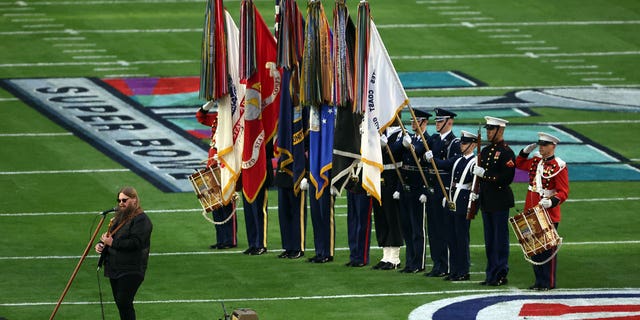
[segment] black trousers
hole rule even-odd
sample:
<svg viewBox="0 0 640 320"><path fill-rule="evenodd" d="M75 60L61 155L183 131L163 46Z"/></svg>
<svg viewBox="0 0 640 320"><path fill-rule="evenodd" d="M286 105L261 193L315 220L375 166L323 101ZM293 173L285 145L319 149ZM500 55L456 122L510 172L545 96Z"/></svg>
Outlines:
<svg viewBox="0 0 640 320"><path fill-rule="evenodd" d="M126 275L116 279L110 279L111 286L114 300L118 308L121 320L135 320L136 318L133 302L135 295L143 280L143 276L133 274L135 275Z"/></svg>

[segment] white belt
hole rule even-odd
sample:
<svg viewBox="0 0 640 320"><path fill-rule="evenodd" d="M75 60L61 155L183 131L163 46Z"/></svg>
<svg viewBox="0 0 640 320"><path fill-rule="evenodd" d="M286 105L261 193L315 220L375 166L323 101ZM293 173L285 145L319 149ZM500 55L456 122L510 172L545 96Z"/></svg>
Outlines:
<svg viewBox="0 0 640 320"><path fill-rule="evenodd" d="M399 162L395 163L383 165L383 169L386 170L400 168L402 166L402 162Z"/></svg>
<svg viewBox="0 0 640 320"><path fill-rule="evenodd" d="M471 184L470 183L464 184L456 183L455 188L461 190L470 190L471 186Z"/></svg>
<svg viewBox="0 0 640 320"><path fill-rule="evenodd" d="M556 194L557 193L555 189L543 189L538 191L533 188L533 186L529 185L528 188L529 192L530 191L539 193L541 197L546 198L548 198Z"/></svg>

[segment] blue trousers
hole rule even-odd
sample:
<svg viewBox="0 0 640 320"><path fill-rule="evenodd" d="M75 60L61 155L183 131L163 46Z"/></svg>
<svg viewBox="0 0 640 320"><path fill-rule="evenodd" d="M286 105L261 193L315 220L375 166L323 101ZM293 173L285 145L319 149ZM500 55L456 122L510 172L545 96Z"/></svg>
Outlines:
<svg viewBox="0 0 640 320"><path fill-rule="evenodd" d="M442 208L442 199L445 197L440 188L436 186L433 193L428 193L427 212L427 231L430 254L430 256L433 262L433 272L440 273L449 273L449 250L447 240L447 232L449 229L449 221L447 217L450 213L448 208Z"/></svg>
<svg viewBox="0 0 640 320"><path fill-rule="evenodd" d="M216 234L216 238L217 244L221 244L225 245L236 246L237 244L237 217L234 213L235 209L235 202L230 202L230 203L217 209L212 212L213 220L214 222L219 223L229 219L226 223L222 224L215 224ZM232 218L229 216L233 214Z"/></svg>
<svg viewBox="0 0 640 320"><path fill-rule="evenodd" d="M548 262L544 264L540 265L533 265L533 269L535 277L535 286L537 287L548 288L552 289L556 287L556 280L557 258L557 254ZM533 261L540 262L547 260L552 254L554 250L548 250L536 255L531 257ZM559 223L554 223L556 230L558 229Z"/></svg>
<svg viewBox="0 0 640 320"><path fill-rule="evenodd" d="M486 212L482 211L484 231L485 249L487 261L486 271L486 282L494 282L507 275L509 270L508 262L509 254L509 227L508 225L509 209L502 211Z"/></svg>
<svg viewBox="0 0 640 320"><path fill-rule="evenodd" d="M329 191L325 190L319 199L314 198L316 192L314 184L309 184L310 206L310 212L314 235L315 255L320 258L334 257L335 241L335 227L333 201L332 197Z"/></svg>
<svg viewBox="0 0 640 320"><path fill-rule="evenodd" d="M411 270L419 270L424 269L425 263L425 209L423 205L419 200L419 197L422 193L416 190L402 190L400 197L400 216L402 231L406 246L405 267Z"/></svg>
<svg viewBox="0 0 640 320"><path fill-rule="evenodd" d="M369 262L369 255L371 231L372 205L372 198L364 193L355 193L347 190L347 215L348 239L350 251L350 262L367 265Z"/></svg>
<svg viewBox="0 0 640 320"><path fill-rule="evenodd" d="M292 188L282 188L278 187L278 216L283 249L287 251L305 251L306 225L306 221L307 217L305 195L307 193L301 190L297 196Z"/></svg>
<svg viewBox="0 0 640 320"><path fill-rule="evenodd" d="M470 265L470 252L469 248L470 242L470 237L469 230L471 221L466 219L466 214L463 214L450 212L447 216L449 229L447 230L448 236L449 250L450 254L449 258L450 264L450 274L455 277L463 276L469 273Z"/></svg>
<svg viewBox="0 0 640 320"><path fill-rule="evenodd" d="M267 203L268 199L267 194L267 189L264 185L258 193L253 203L249 203L243 195L244 214L246 227L248 246L251 248L267 248L267 228L268 224L267 207Z"/></svg>

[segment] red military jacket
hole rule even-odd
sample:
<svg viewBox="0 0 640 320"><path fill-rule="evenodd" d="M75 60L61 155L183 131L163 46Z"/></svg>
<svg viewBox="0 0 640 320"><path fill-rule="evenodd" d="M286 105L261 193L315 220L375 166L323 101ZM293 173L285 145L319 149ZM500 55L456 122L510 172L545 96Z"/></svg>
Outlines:
<svg viewBox="0 0 640 320"><path fill-rule="evenodd" d="M552 200L552 207L546 209L553 223L560 222L561 218L560 204L564 202L568 197L569 190L568 171L566 164L562 159L554 156L544 159L538 154L528 160L528 155L521 152L516 158L516 168L523 170L528 171L529 177L529 185L525 201L525 211L537 205L543 196Z"/></svg>
<svg viewBox="0 0 640 320"><path fill-rule="evenodd" d="M215 135L217 128L217 112L210 113L200 108L196 113L196 118L198 122L206 126L210 126L212 131L211 141L210 146L208 157L207 166L213 166L217 164L213 157L217 154L217 149L215 146Z"/></svg>

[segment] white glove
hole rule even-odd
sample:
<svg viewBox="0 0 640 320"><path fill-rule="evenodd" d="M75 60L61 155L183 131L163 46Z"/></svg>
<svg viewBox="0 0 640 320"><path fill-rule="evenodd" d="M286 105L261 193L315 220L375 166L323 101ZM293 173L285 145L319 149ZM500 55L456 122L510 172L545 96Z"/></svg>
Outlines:
<svg viewBox="0 0 640 320"><path fill-rule="evenodd" d="M431 150L427 150L429 151L426 151L424 155L424 159L428 162L430 162L433 158L433 152Z"/></svg>
<svg viewBox="0 0 640 320"><path fill-rule="evenodd" d="M546 209L551 207L552 205L552 201L550 199L546 198L542 198L539 203L542 207Z"/></svg>
<svg viewBox="0 0 640 320"><path fill-rule="evenodd" d="M400 193L399 191L395 191L392 196L393 199L398 200L400 199Z"/></svg>
<svg viewBox="0 0 640 320"><path fill-rule="evenodd" d="M424 204L425 203L427 202L427 198L426 195L422 194L421 194L419 198L419 201Z"/></svg>
<svg viewBox="0 0 640 320"><path fill-rule="evenodd" d="M445 208L447 207L447 203L446 198L443 198L442 201L442 207Z"/></svg>
<svg viewBox="0 0 640 320"><path fill-rule="evenodd" d="M331 186L330 189L330 191L332 196L337 196L339 195L339 191L338 190L335 186Z"/></svg>
<svg viewBox="0 0 640 320"><path fill-rule="evenodd" d="M206 111L209 111L216 103L213 101L209 101L205 103L201 108Z"/></svg>
<svg viewBox="0 0 640 320"><path fill-rule="evenodd" d="M474 192L470 193L470 199L471 201L475 201L478 200L478 194L476 193L472 193Z"/></svg>
<svg viewBox="0 0 640 320"><path fill-rule="evenodd" d="M402 144L404 147L409 149L410 148L412 144L411 137L408 135L404 135L402 139Z"/></svg>
<svg viewBox="0 0 640 320"><path fill-rule="evenodd" d="M473 174L481 178L484 177L485 171L485 169L481 167L477 166L475 166L473 170Z"/></svg>
<svg viewBox="0 0 640 320"><path fill-rule="evenodd" d="M304 191L308 190L309 185L308 182L307 178L303 178L300 183L300 189L302 190L306 190Z"/></svg>
<svg viewBox="0 0 640 320"><path fill-rule="evenodd" d="M528 145L523 149L523 153L529 154L530 153L537 147L537 143L533 143Z"/></svg>
<svg viewBox="0 0 640 320"><path fill-rule="evenodd" d="M388 139L386 135L381 135L380 140L381 147L385 148L386 147L388 143Z"/></svg>

